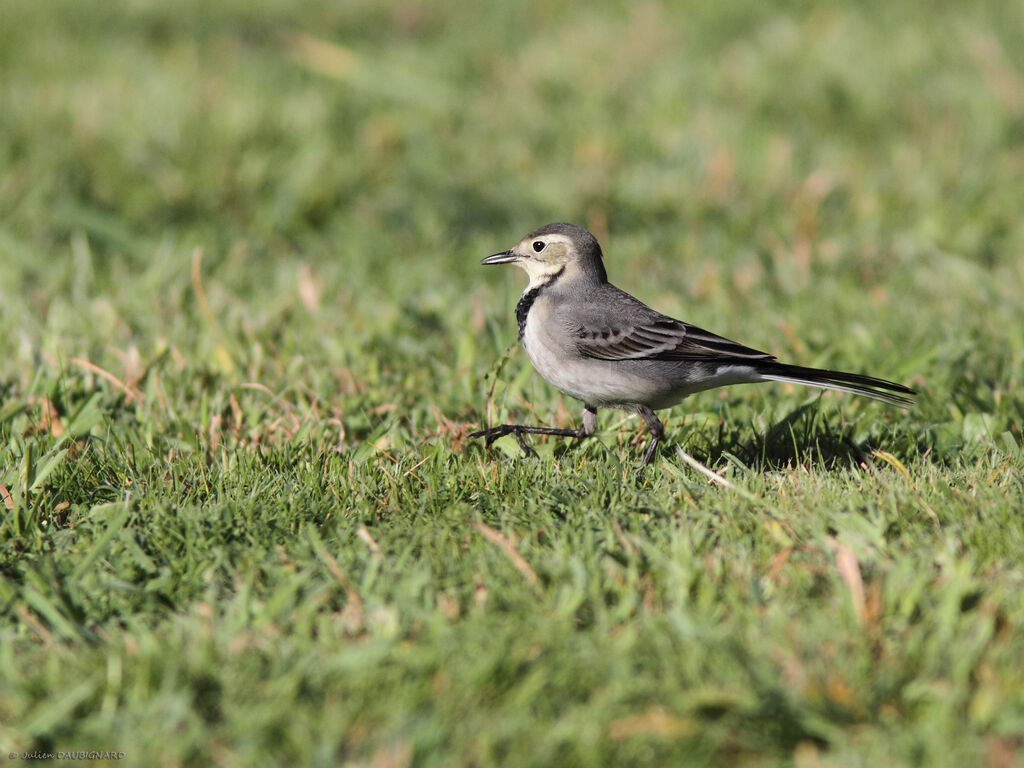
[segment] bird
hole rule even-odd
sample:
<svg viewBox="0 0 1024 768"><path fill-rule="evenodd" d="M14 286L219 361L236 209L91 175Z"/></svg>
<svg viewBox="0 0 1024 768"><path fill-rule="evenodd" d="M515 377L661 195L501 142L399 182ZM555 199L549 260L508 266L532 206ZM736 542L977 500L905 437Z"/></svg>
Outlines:
<svg viewBox="0 0 1024 768"><path fill-rule="evenodd" d="M514 435L525 455L537 455L522 436L528 434L583 438L595 434L598 408L630 409L641 417L650 435L640 469L649 465L666 433L655 411L670 408L694 393L728 385L774 381L847 392L902 407L911 407L916 391L903 385L862 374L792 365L778 361L774 355L748 347L657 311L608 281L601 246L592 233L574 224L562 222L546 225L529 233L512 248L483 258L481 265L514 264L524 270L530 280L515 309L519 337L532 364L541 377L559 391L584 403L581 424L576 430L509 423L470 433L469 438L485 438L487 447L503 435Z"/></svg>

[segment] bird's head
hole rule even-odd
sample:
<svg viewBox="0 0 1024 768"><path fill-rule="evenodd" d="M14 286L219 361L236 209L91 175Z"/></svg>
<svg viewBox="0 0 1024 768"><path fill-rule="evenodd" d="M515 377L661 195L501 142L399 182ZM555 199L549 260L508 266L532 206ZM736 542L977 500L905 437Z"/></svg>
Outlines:
<svg viewBox="0 0 1024 768"><path fill-rule="evenodd" d="M603 283L607 281L600 245L592 234L581 227L568 223L553 223L540 228L525 236L514 248L485 258L481 263L485 265L513 263L525 270L529 278L531 287L548 283L562 276L575 279L588 279Z"/></svg>

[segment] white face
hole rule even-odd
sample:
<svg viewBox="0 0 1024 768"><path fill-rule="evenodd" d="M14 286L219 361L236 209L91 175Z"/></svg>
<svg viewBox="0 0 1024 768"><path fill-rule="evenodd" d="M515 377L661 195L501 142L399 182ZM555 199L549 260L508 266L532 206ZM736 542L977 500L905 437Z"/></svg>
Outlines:
<svg viewBox="0 0 1024 768"><path fill-rule="evenodd" d="M516 245L511 252L516 258L515 263L527 272L530 280L530 287L544 282L553 275L564 269L566 264L575 257L572 240L567 236L559 234L547 234L531 238L526 238Z"/></svg>

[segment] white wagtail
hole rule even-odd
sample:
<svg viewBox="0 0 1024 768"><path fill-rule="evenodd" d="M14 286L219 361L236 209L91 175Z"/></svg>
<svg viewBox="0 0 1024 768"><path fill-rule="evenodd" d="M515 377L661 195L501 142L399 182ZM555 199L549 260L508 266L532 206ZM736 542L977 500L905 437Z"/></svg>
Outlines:
<svg viewBox="0 0 1024 768"><path fill-rule="evenodd" d="M595 433L598 407L630 408L642 417L651 436L642 465L649 464L665 431L654 410L671 407L693 393L726 385L772 381L786 382L853 393L899 406L910 406L915 391L903 385L859 374L782 364L772 355L742 345L656 311L608 282L599 243L589 231L570 223L552 223L530 233L513 248L484 258L482 265L514 263L526 271L530 281L516 307L519 334L530 361L544 379L560 391L585 403L581 426L576 430L508 424L472 433L469 437L485 437L488 445L501 436L513 434L526 454L537 455L523 440L523 433L583 438Z"/></svg>

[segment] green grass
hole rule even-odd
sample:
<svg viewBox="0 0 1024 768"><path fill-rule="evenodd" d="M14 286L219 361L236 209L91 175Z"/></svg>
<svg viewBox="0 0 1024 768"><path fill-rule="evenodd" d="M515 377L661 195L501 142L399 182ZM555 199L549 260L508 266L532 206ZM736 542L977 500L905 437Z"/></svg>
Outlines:
<svg viewBox="0 0 1024 768"><path fill-rule="evenodd" d="M124 751L123 765L878 765L1024 765L1024 303L1024 16L1016 3L534 3L492 9L441 0L329 3L7 2L0 9L0 526L0 751ZM660 309L796 363L868 372L920 388L920 406L907 412L844 396L767 385L700 394L668 414L668 446L641 476L638 419L603 411L596 441L534 441L541 460L525 461L511 437L488 450L464 437L473 427L509 420L574 425L580 410L540 381L514 343L520 272L478 268L478 260L552 220L578 221L602 239L612 280ZM683 461L679 447L728 479L720 488Z"/></svg>

